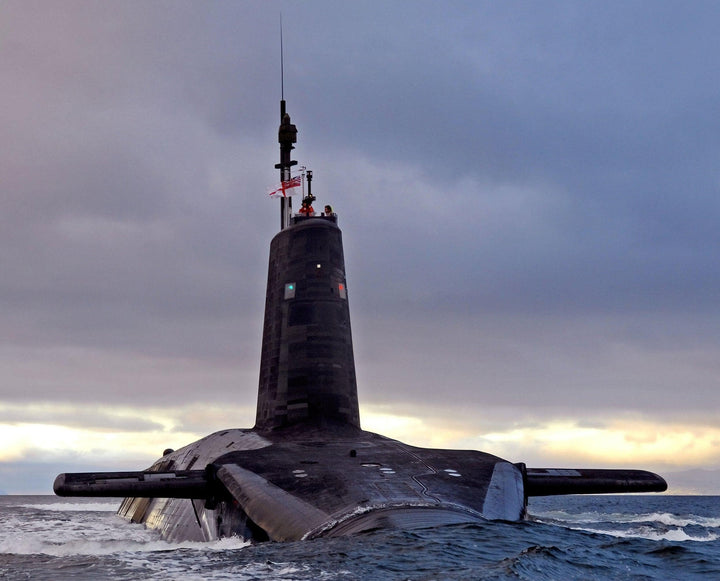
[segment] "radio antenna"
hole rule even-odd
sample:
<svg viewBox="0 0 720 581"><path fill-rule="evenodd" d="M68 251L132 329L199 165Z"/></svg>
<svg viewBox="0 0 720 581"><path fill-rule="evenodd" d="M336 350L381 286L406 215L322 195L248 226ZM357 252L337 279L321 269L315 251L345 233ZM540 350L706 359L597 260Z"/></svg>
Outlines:
<svg viewBox="0 0 720 581"><path fill-rule="evenodd" d="M278 135L278 139L280 146L280 163L275 165L275 168L280 170L281 183L291 180L291 167L297 165L297 161L291 160L291 152L294 148L293 144L297 142L297 129L291 122L290 116L286 112L286 104L284 98L284 66L282 32L282 13L280 22L281 58L281 81L280 124ZM289 225L292 208L291 198L283 196L281 200L281 230Z"/></svg>
<svg viewBox="0 0 720 581"><path fill-rule="evenodd" d="M284 62L283 41L283 34L282 17L282 13L280 13L280 38L281 76L281 100L285 101L284 100Z"/></svg>

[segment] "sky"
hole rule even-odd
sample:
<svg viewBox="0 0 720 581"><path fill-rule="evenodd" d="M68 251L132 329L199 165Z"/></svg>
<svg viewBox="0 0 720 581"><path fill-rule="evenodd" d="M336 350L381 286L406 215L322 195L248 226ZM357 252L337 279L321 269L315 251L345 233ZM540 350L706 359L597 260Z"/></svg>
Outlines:
<svg viewBox="0 0 720 581"><path fill-rule="evenodd" d="M299 133L294 159L313 171L316 205L333 204L343 233L362 427L418 446L483 450L532 467L641 468L665 475L673 492L720 493L720 65L720 4L699 1L366 1L3 0L0 11L0 492L46 494L58 472L144 469L168 447L178 448L216 430L254 425L269 242L279 229L279 206L265 192L279 181L277 132L281 91L279 21L283 18L284 98Z"/></svg>

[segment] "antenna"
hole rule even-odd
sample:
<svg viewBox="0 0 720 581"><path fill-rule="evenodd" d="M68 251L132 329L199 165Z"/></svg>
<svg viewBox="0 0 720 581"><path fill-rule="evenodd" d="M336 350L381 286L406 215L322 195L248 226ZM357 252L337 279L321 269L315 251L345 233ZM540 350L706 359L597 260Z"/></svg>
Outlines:
<svg viewBox="0 0 720 581"><path fill-rule="evenodd" d="M297 140L297 129L291 122L290 117L286 112L286 104L284 98L284 65L283 50L282 27L282 13L281 15L280 26L281 54L281 87L280 120L281 122L278 135L278 140L280 144L280 163L275 165L275 168L280 170L281 183L290 180L291 176L290 168L298 163L291 159L291 150L295 148L293 145ZM281 218L281 230L289 225L292 208L291 198L282 197L280 210Z"/></svg>

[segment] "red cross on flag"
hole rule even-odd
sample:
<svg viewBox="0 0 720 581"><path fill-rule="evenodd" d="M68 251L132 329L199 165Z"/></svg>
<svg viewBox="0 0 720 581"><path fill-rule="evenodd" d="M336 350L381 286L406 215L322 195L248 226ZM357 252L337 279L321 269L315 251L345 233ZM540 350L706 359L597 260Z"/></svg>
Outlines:
<svg viewBox="0 0 720 581"><path fill-rule="evenodd" d="M268 194L271 198L282 197L288 197L300 192L301 182L301 176L299 175L289 180L284 181L278 186L275 187L268 190Z"/></svg>

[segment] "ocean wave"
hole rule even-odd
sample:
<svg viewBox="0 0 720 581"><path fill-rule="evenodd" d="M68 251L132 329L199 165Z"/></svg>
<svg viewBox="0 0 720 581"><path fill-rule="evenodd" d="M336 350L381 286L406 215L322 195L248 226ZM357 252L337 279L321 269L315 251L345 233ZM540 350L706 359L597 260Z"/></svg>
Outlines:
<svg viewBox="0 0 720 581"><path fill-rule="evenodd" d="M720 527L720 518L705 517L693 515L688 515L680 516L670 513L650 513L648 514L641 514L635 516L629 515L627 522L656 522L671 526L675 526L684 527L693 525L711 528L715 528Z"/></svg>
<svg viewBox="0 0 720 581"><path fill-rule="evenodd" d="M188 542L172 543L156 538L152 540L139 538L133 539L100 540L88 539L74 539L63 542L51 542L40 536L21 534L15 537L10 537L0 540L0 553L8 554L27 555L42 554L57 557L64 557L80 555L97 556L125 553L132 553L136 554L166 552L181 550L195 550L203 552L217 552L235 550L248 546L250 543L238 537L228 537L208 542Z"/></svg>
<svg viewBox="0 0 720 581"><path fill-rule="evenodd" d="M296 564L283 562L263 561L241 561L233 565L222 563L222 570L215 569L213 560L204 555L193 556L193 566L189 568L187 560L170 558L134 559L126 564L129 568L142 572L143 576L148 574L155 575L165 578L178 579L185 581L206 581L211 578L215 581L254 581L258 579L289 580L295 581L301 579L335 579L344 577L344 572L334 572L328 575L318 574L307 564Z"/></svg>
<svg viewBox="0 0 720 581"><path fill-rule="evenodd" d="M21 508L26 508L36 510L56 512L116 512L120 506L119 502L70 503L64 502L56 502L58 503L40 504L23 504L17 505Z"/></svg>
<svg viewBox="0 0 720 581"><path fill-rule="evenodd" d="M718 535L710 532L704 536L689 534L681 528L677 528L669 530L658 530L647 527L642 527L638 529L632 529L622 530L591 528L574 527L567 527L573 530L577 530L622 538L640 538L655 541L662 541L685 542L689 541L700 542L710 542L719 539Z"/></svg>
<svg viewBox="0 0 720 581"><path fill-rule="evenodd" d="M686 515L679 516L672 513L663 512L630 514L590 512L582 513L570 513L562 511L549 511L530 515L532 519L541 522L554 521L578 524L609 523L625 524L640 523L658 523L663 525L680 527L697 526L708 528L720 528L720 518Z"/></svg>
<svg viewBox="0 0 720 581"><path fill-rule="evenodd" d="M636 513L632 514L589 512L572 514L562 511L549 511L531 516L534 522L575 530L613 536L619 538L638 538L656 541L688 542L709 542L717 540L720 535L712 529L720 527L720 519L693 515L678 515L668 512ZM685 531L686 526L695 530Z"/></svg>

